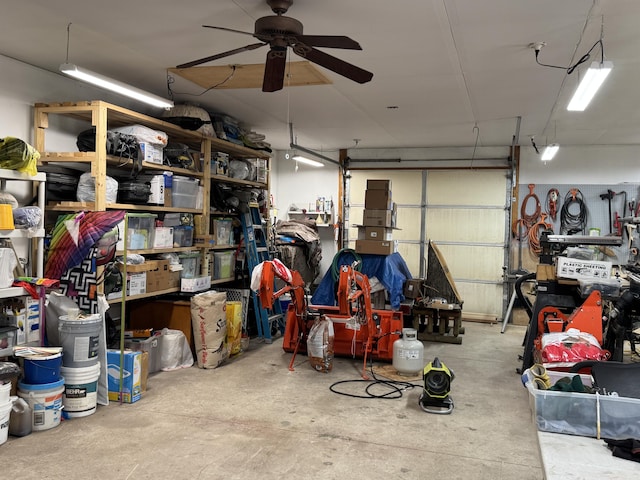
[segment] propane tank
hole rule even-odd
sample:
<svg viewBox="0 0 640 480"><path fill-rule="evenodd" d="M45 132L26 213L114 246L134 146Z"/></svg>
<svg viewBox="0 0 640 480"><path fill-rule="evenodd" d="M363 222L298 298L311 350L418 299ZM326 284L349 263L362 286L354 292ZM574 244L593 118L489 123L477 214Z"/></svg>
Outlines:
<svg viewBox="0 0 640 480"><path fill-rule="evenodd" d="M393 344L393 353L392 366L402 375L413 375L421 372L424 367L424 347L421 341L417 340L417 330L413 328L403 328L402 333L402 337L396 340Z"/></svg>

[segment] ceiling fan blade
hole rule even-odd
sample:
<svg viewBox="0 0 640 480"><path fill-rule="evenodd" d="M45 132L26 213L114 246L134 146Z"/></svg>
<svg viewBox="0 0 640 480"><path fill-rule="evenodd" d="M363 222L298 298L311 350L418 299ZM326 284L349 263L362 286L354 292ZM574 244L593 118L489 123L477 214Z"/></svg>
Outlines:
<svg viewBox="0 0 640 480"><path fill-rule="evenodd" d="M252 32L247 32L229 28L207 25L201 25L206 28L216 29L233 32L252 36L255 34Z"/></svg>
<svg viewBox="0 0 640 480"><path fill-rule="evenodd" d="M241 52L253 50L268 44L266 43L255 43L242 47L218 54L189 62L179 65L175 68L188 68L222 58L236 54Z"/></svg>
<svg viewBox="0 0 640 480"><path fill-rule="evenodd" d="M330 55L305 45L299 44L293 49L296 54L310 61L361 84L368 82L372 79L373 73L367 71Z"/></svg>
<svg viewBox="0 0 640 480"><path fill-rule="evenodd" d="M294 35L298 40L308 46L315 47L339 48L344 49L362 50L362 49L359 43L346 36L311 35Z"/></svg>
<svg viewBox="0 0 640 480"><path fill-rule="evenodd" d="M286 65L286 48L272 48L267 55L262 91L265 92L272 92L280 90L283 88Z"/></svg>

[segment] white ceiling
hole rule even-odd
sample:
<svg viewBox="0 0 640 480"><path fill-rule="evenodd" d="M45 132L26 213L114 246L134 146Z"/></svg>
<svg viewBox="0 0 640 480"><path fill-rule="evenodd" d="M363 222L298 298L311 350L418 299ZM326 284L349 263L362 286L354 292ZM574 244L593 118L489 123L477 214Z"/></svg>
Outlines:
<svg viewBox="0 0 640 480"><path fill-rule="evenodd" d="M231 114L264 135L276 149L286 149L289 143L288 122L294 123L297 144L325 152L357 145L367 148L474 146L478 132L478 146L510 146L521 116L519 143L528 144L531 135L539 146L556 141L564 145L640 144L640 111L635 91L640 82L640 0L295 0L287 15L302 21L305 34L346 35L361 43L362 51L327 49L322 50L374 73L373 81L360 85L321 68L334 84L289 88L266 94L259 89L213 90L196 97L203 89L177 76L173 85L176 102L196 102L209 110ZM264 0L156 0L152 1L112 0L91 3L84 0L3 0L3 13L0 17L0 54L55 72L67 56L67 25L71 22L68 61L167 97L166 68L256 42L251 36L200 27L207 24L252 32L255 19L273 14ZM586 112L567 112L565 107L581 75L591 61L601 59L598 46L590 60L568 76L564 70L537 66L530 42L546 41L539 58L542 63L567 66L577 61L600 37L603 23L606 59L614 61L614 71ZM208 65L264 63L265 47L223 59Z"/></svg>

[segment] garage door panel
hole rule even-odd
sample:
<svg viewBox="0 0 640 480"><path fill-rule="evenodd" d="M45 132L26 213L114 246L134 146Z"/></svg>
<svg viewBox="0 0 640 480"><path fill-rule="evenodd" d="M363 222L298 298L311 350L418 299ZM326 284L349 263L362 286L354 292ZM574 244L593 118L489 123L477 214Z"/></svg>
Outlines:
<svg viewBox="0 0 640 480"><path fill-rule="evenodd" d="M476 205L495 206L505 205L506 193L506 177L503 171L498 172L490 170L482 171L429 171L427 179L427 203L435 205Z"/></svg>
<svg viewBox="0 0 640 480"><path fill-rule="evenodd" d="M391 180L391 188L393 201L399 204L419 205L422 197L422 172L418 170L382 171L356 171L351 172L350 188L352 204L364 204L364 199L367 179L374 179Z"/></svg>
<svg viewBox="0 0 640 480"><path fill-rule="evenodd" d="M464 319L465 312L469 312L489 315L499 317L502 310L502 285L493 285L469 283L459 282L456 286L463 300L462 314Z"/></svg>
<svg viewBox="0 0 640 480"><path fill-rule="evenodd" d="M502 247L471 246L465 245L445 245L434 242L442 254L447 265L454 279L458 278L463 279L474 279L484 281L501 281L503 274L502 270L504 250Z"/></svg>
<svg viewBox="0 0 640 480"><path fill-rule="evenodd" d="M421 208L408 208L398 207L397 210L396 227L398 228L393 230L393 238L401 240L416 240L420 238L421 234L421 225L419 220L421 215Z"/></svg>
<svg viewBox="0 0 640 480"><path fill-rule="evenodd" d="M504 211L496 209L455 209L440 208L436 209L428 209L426 219L426 235L433 240L481 243L504 243Z"/></svg>

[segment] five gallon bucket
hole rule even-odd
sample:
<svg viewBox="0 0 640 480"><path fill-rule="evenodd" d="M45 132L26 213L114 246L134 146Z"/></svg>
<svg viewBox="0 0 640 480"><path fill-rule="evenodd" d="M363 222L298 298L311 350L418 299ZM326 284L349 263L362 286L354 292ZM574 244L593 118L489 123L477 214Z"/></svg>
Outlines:
<svg viewBox="0 0 640 480"><path fill-rule="evenodd" d="M30 407L32 412L32 426L33 431L40 431L49 429L58 426L61 418L62 402L62 398L64 390L64 377L55 383L35 385L18 382L18 396L26 400Z"/></svg>
<svg viewBox="0 0 640 480"><path fill-rule="evenodd" d="M12 408L13 404L13 400L9 400L3 403L0 403L0 445L6 442L8 438L10 415Z"/></svg>
<svg viewBox="0 0 640 480"><path fill-rule="evenodd" d="M94 314L85 317L81 316L76 319L70 319L67 315L59 317L59 323L58 327L60 336L60 341L63 348L63 366L68 367L77 368L95 365L98 360L99 344L99 338L102 327L102 319L100 314Z"/></svg>
<svg viewBox="0 0 640 480"><path fill-rule="evenodd" d="M65 383L65 387L63 397L63 404L64 408L63 415L64 418L84 417L95 413L97 402L97 386L100 373L100 364L99 362L91 366L78 368L66 367L62 367L61 370Z"/></svg>
<svg viewBox="0 0 640 480"><path fill-rule="evenodd" d="M23 361L24 363L24 378L23 380L25 384L48 384L56 382L60 380L60 370L62 363L62 352L49 355L42 355L25 357Z"/></svg>
<svg viewBox="0 0 640 480"><path fill-rule="evenodd" d="M11 388L12 386L11 382L3 383L0 380L0 406L5 404L5 403L9 401L10 397Z"/></svg>

